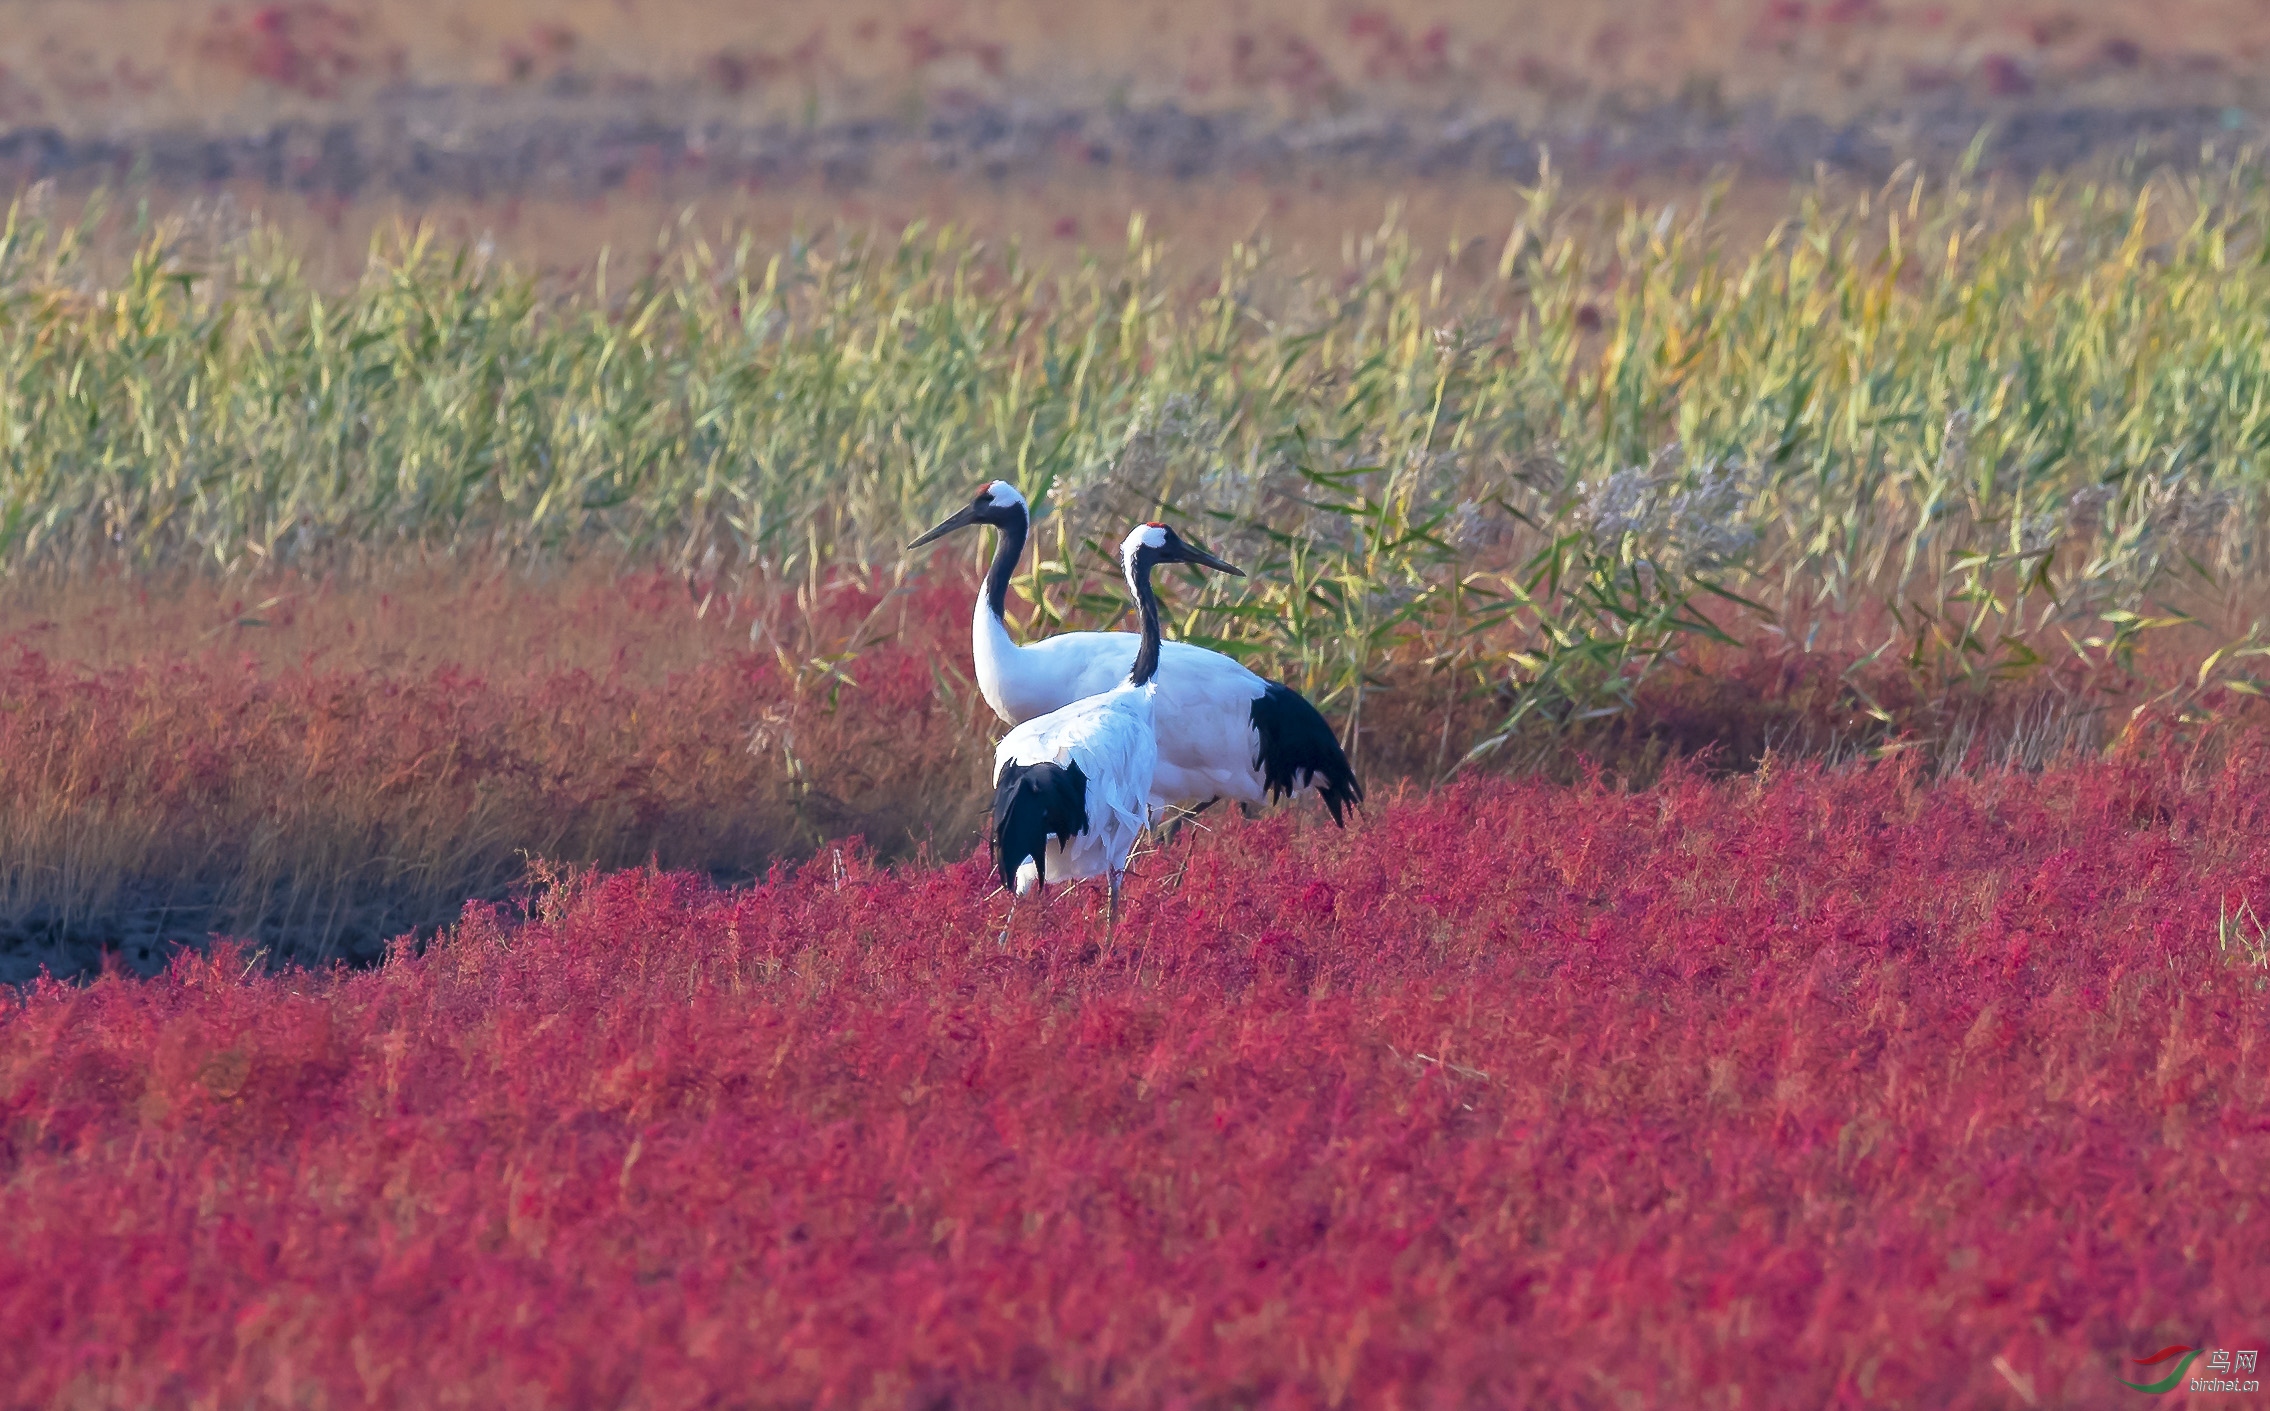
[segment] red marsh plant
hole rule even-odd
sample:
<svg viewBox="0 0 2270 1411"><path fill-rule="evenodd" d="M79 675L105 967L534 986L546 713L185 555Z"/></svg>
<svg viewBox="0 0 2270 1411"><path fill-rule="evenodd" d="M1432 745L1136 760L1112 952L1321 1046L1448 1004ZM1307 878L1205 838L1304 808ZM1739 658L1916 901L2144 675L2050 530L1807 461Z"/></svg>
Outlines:
<svg viewBox="0 0 2270 1411"><path fill-rule="evenodd" d="M562 865L657 865L737 880L857 834L886 862L972 847L997 723L968 680L967 580L951 570L930 579L840 578L734 586L593 564L553 572L405 560L360 578L119 578L21 584L0 605L0 980L93 970L106 950L145 974L162 968L174 945L231 933L279 959L377 959L387 938L446 924L469 898L503 900L534 856ZM2118 691L2081 680L2055 691L2008 683L1965 696L1893 662L1865 663L1847 644L1876 632L1833 628L1817 651L1784 637L1693 647L1633 691L1633 709L1535 738L1464 767L1578 779L1589 762L1642 783L1678 757L1743 771L1762 761L1921 748L1934 770L2047 762L2117 737L2135 701L2191 664L2173 656ZM1336 721L1367 780L1431 784L1459 767L1460 745L1506 709L1414 655L1387 660L1361 716Z"/></svg>
<svg viewBox="0 0 2270 1411"><path fill-rule="evenodd" d="M412 588L405 604L385 591L288 584L249 603L210 583L184 588L178 601L128 585L60 600L58 617L23 620L0 646L0 923L14 980L45 964L67 974L109 948L138 969L161 967L172 944L226 931L297 959L376 958L388 937L450 921L468 897L504 898L533 856L618 867L650 862L744 879L829 837L862 832L895 855L912 853L942 827L959 852L991 740L938 684L935 644L963 623L961 595L839 583L798 606L786 595L752 625L666 576L555 582L478 576Z"/></svg>
<svg viewBox="0 0 2270 1411"><path fill-rule="evenodd" d="M1188 831L1142 862L1118 946L1099 953L1093 898L1062 896L1004 949L984 860L882 869L851 848L736 890L653 870L567 876L517 907L473 906L445 936L364 972L263 971L235 949L178 958L161 978L29 987L0 1009L0 1381L26 1404L829 1406L2116 1405L2129 1358L2174 1342L2247 1346L2270 1325L2270 1232L2261 1210L2270 944L2256 918L2270 897L2270 749L2234 736L2214 756L2155 735L2094 764L1932 782L1911 763L1710 780L1683 770L1641 790L1491 779L1381 802L1344 834L1291 814Z"/></svg>

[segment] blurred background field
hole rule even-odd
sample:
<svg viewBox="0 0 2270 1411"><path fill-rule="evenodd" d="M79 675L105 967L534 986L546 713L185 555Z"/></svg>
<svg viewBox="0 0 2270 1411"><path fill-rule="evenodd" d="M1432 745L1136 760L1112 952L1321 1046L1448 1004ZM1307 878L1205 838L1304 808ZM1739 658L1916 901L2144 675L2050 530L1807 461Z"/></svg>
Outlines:
<svg viewBox="0 0 2270 1411"><path fill-rule="evenodd" d="M1505 181L1533 177L1540 142L1586 182L1648 201L1725 165L1751 177L1774 217L1784 185L1822 163L1876 181L1906 158L1946 166L1990 123L1994 161L2030 172L2144 151L2190 163L2202 143L2252 140L2270 18L2239 2L1999 5L1977 0L1608 0L1604 3L1244 3L1216 6L992 3L728 5L702 0L437 5L395 0L211 4L156 0L14 0L0 44L0 176L83 187L144 176L175 202L226 189L283 223L333 274L356 272L370 228L398 216L436 219L451 238L493 238L525 263L581 267L601 246L640 248L687 203L774 243L790 228L951 220L1044 247L1114 242L1130 210L1147 210L1159 235L1202 263L1257 226L1321 259L1398 195L1425 242L1509 225Z"/></svg>
<svg viewBox="0 0 2270 1411"><path fill-rule="evenodd" d="M167 0L16 0L1 60L8 64L7 120L109 135L174 127L222 133L286 117L357 121L379 106L437 111L442 93L618 106L625 113L824 123L891 118L981 103L1237 111L1262 103L1287 116L1388 108L1545 122L1678 101L1846 117L1933 102L2125 109L2251 103L2260 97L2270 18L2243 0L1998 4L1982 0L1529 0L1246 0L1214 6L967 0L726 5L710 0L498 0L472 7L421 0L318 0L184 5Z"/></svg>
<svg viewBox="0 0 2270 1411"><path fill-rule="evenodd" d="M1858 3L1132 7L172 5L19 3L0 42L0 171L18 191L0 242L0 633L11 756L1 917L15 972L116 953L138 967L216 929L298 956L359 956L515 886L527 859L690 866L729 880L859 833L885 858L967 849L989 742L960 635L976 539L908 561L897 546L987 477L1018 480L1044 514L1020 583L1026 631L1113 622L1120 609L1101 544L1135 518L1170 513L1255 573L1240 585L1176 585L1177 633L1233 651L1318 699L1378 787L1422 789L1477 770L1650 777L1673 757L1731 770L1798 755L1853 761L1922 750L1937 771L2039 763L2114 746L2148 722L2206 735L2251 709L2261 658L2270 291L2255 114L2268 21L2251 7ZM914 721L912 749L865 726L882 711Z"/></svg>

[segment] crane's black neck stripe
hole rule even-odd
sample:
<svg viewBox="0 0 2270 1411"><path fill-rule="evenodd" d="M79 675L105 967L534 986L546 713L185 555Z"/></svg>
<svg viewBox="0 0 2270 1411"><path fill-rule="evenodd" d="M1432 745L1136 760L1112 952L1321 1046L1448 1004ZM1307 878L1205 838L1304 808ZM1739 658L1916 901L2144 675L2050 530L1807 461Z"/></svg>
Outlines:
<svg viewBox="0 0 2270 1411"><path fill-rule="evenodd" d="M1268 683L1263 693L1253 701L1250 714L1258 742L1254 767L1261 772L1267 796L1273 800L1314 786L1330 810L1336 824L1344 825L1344 811L1362 802L1364 792L1328 722L1305 697L1278 683Z"/></svg>
<svg viewBox="0 0 2270 1411"><path fill-rule="evenodd" d="M989 610L997 620L1005 620L1006 600L1010 583L1025 546L1028 532L1028 513L1020 506L998 519L986 521L995 524L999 532L996 550L986 581L985 590Z"/></svg>
<svg viewBox="0 0 2270 1411"><path fill-rule="evenodd" d="M1133 555L1128 567L1128 575L1141 618L1141 640L1129 677L1130 683L1138 687L1149 683L1156 673L1161 649L1162 633L1157 599L1152 588L1152 572L1156 561L1147 549Z"/></svg>
<svg viewBox="0 0 2270 1411"><path fill-rule="evenodd" d="M1077 762L1061 766L1052 762L1007 765L998 774L992 812L996 861L1003 886L1014 889L1019 866L1030 858L1041 882L1045 884L1045 849L1050 836L1069 843L1089 828L1085 800L1087 781Z"/></svg>

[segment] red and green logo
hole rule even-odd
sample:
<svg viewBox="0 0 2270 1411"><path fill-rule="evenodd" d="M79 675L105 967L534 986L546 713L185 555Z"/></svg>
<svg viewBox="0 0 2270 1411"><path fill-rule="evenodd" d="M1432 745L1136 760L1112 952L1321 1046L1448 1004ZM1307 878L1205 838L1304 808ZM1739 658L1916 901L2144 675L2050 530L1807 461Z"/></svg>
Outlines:
<svg viewBox="0 0 2270 1411"><path fill-rule="evenodd" d="M2147 1383L2122 1380L2120 1384L2138 1391L2153 1394L2162 1394L2177 1388L2191 1363L2202 1354L2200 1348L2177 1344L2168 1346L2149 1356L2135 1359L2136 1364L2143 1367L2154 1367L2170 1360L2180 1358L2164 1379Z"/></svg>

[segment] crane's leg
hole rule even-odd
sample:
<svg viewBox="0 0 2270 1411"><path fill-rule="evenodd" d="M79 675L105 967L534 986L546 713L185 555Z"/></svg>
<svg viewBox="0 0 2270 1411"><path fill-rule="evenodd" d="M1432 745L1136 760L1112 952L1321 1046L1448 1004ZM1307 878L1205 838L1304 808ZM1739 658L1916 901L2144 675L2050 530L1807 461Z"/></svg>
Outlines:
<svg viewBox="0 0 2270 1411"><path fill-rule="evenodd" d="M1131 856L1140 855L1148 843L1150 850L1161 850L1171 838L1175 830L1177 811L1173 805L1163 805L1154 811L1146 806L1143 826L1138 830L1130 851Z"/></svg>
<svg viewBox="0 0 2270 1411"><path fill-rule="evenodd" d="M998 939L998 943L1001 948L1006 949L1008 945L1018 899L1017 894L1012 887L1010 894L1010 899L1008 911L1003 930Z"/></svg>
<svg viewBox="0 0 2270 1411"><path fill-rule="evenodd" d="M1115 937L1123 875L1121 871L1115 869L1108 874L1107 889L1107 926L1106 949L1108 951Z"/></svg>
<svg viewBox="0 0 2270 1411"><path fill-rule="evenodd" d="M1154 836L1156 846L1162 850L1169 845L1198 817L1221 800L1216 796L1194 806L1168 805L1162 811L1158 824L1150 830Z"/></svg>

